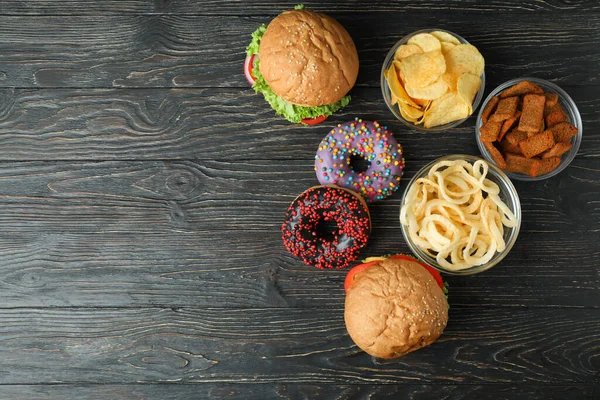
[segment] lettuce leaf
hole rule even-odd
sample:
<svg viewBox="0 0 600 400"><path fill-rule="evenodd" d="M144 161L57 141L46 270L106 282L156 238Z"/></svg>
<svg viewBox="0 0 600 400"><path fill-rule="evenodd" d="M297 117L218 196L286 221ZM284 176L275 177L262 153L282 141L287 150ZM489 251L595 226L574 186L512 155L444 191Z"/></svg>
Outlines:
<svg viewBox="0 0 600 400"><path fill-rule="evenodd" d="M295 10L302 10L306 7L302 4L299 4L295 6L294 9Z"/></svg>
<svg viewBox="0 0 600 400"><path fill-rule="evenodd" d="M251 56L255 54L258 54L259 52L260 41L265 32L267 28L266 24L262 24L257 30L252 33L252 39L251 43L247 46L246 51L247 56Z"/></svg>
<svg viewBox="0 0 600 400"><path fill-rule="evenodd" d="M277 115L281 115L289 121L293 123L300 123L303 119L310 118L315 118L323 115L328 116L349 104L351 98L348 94L336 103L320 106L308 107L291 104L275 94L269 86L260 72L259 64L261 60L257 57L255 57L252 73L256 80L252 87L258 93L262 93L265 99L271 106L275 110ZM256 31L252 33L252 42L247 46L246 53L248 57L259 53L260 41L267 27L263 23Z"/></svg>

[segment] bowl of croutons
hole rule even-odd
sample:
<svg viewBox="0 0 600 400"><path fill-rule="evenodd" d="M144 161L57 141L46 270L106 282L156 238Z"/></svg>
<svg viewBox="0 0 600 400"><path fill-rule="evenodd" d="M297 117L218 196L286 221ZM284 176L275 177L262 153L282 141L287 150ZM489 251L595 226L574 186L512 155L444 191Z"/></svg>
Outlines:
<svg viewBox="0 0 600 400"><path fill-rule="evenodd" d="M583 129L581 117L576 105L569 95L557 85L545 80L534 78L518 78L506 82L494 89L485 100L477 116L475 132L477 142L483 157L503 170L512 179L527 181L534 181L546 179L559 173L569 165L577 153L582 139Z"/></svg>

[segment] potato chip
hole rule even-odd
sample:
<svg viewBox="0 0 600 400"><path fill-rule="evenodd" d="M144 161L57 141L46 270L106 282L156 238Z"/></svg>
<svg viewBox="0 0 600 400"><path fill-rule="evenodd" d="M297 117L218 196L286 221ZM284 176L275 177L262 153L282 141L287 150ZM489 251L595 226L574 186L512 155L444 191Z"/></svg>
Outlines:
<svg viewBox="0 0 600 400"><path fill-rule="evenodd" d="M425 87L418 88L414 88L406 84L405 89L409 96L413 98L417 98L425 100L434 100L436 99L448 91L448 86L444 80L441 77L432 84Z"/></svg>
<svg viewBox="0 0 600 400"><path fill-rule="evenodd" d="M443 43L444 42L457 45L461 43L460 42L456 37L449 33L444 31L434 31L430 33L430 34L435 37L441 42Z"/></svg>
<svg viewBox="0 0 600 400"><path fill-rule="evenodd" d="M445 81L448 86L448 91L457 91L457 84L459 75L457 75L452 72L447 70L442 76L441 78Z"/></svg>
<svg viewBox="0 0 600 400"><path fill-rule="evenodd" d="M461 75L458 79L457 84L457 90L459 95L465 102L469 107L469 114L473 113L472 112L472 104L476 94L481 86L482 81L479 76L477 76L467 73Z"/></svg>
<svg viewBox="0 0 600 400"><path fill-rule="evenodd" d="M393 63L388 72L388 84L390 88L391 93L397 98L398 102L404 103L419 109L419 105L415 104L409 96L400 82L394 65Z"/></svg>
<svg viewBox="0 0 600 400"><path fill-rule="evenodd" d="M430 108L424 113L424 127L429 128L445 124L454 121L468 117L470 114L469 107L458 93L454 92L447 92L440 97L432 101Z"/></svg>
<svg viewBox="0 0 600 400"><path fill-rule="evenodd" d="M452 43L446 42L441 42L441 50L443 55L446 56L446 54L452 50L456 45Z"/></svg>
<svg viewBox="0 0 600 400"><path fill-rule="evenodd" d="M469 44L461 44L456 46L444 56L446 57L447 70L459 77L463 73L469 73L480 77L484 70L484 59L477 49L477 48Z"/></svg>
<svg viewBox="0 0 600 400"><path fill-rule="evenodd" d="M424 110L428 107L431 102L431 100L428 100L416 98L412 98L413 101L423 110Z"/></svg>
<svg viewBox="0 0 600 400"><path fill-rule="evenodd" d="M398 62L400 67L400 73L405 85L415 88L421 88L432 84L446 71L446 65L444 57L440 51L431 51L420 54L416 54L405 58Z"/></svg>
<svg viewBox="0 0 600 400"><path fill-rule="evenodd" d="M430 107L431 107L432 101L433 100L426 100L425 99L426 103L423 107L423 114L419 120L418 119L417 124L421 124L423 123L425 118L425 114Z"/></svg>
<svg viewBox="0 0 600 400"><path fill-rule="evenodd" d="M414 44L405 44L407 45L403 45L399 46L395 53L394 58L394 59L399 60L400 60L407 57L411 55L423 53L423 50L418 46Z"/></svg>
<svg viewBox="0 0 600 400"><path fill-rule="evenodd" d="M423 124L426 129L468 117L473 111L473 101L481 87L482 82L480 76L483 72L485 64L483 57L474 46L460 43L459 39L450 33L442 31L435 31L428 33L421 33L410 38L407 43L397 48L390 68L384 71L384 76L390 89L392 105L397 107L403 118L416 124Z"/></svg>
<svg viewBox="0 0 600 400"><path fill-rule="evenodd" d="M410 114L406 113L406 112L402 104L399 104L399 109L400 113L404 119L413 123L418 123L419 119L417 118L413 118ZM409 106L403 105L406 107L411 107Z"/></svg>
<svg viewBox="0 0 600 400"><path fill-rule="evenodd" d="M424 113L423 111L405 104L399 104L399 107L401 115L406 119L412 122L416 122L422 117Z"/></svg>
<svg viewBox="0 0 600 400"><path fill-rule="evenodd" d="M439 40L434 36L430 34L426 33L420 33L410 38L407 42L409 44L414 44L418 46L425 52L441 50L441 45Z"/></svg>

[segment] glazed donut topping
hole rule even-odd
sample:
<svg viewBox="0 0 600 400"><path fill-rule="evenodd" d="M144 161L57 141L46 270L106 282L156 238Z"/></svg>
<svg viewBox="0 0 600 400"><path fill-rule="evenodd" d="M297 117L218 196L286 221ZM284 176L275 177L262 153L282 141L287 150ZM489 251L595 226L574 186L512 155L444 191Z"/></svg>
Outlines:
<svg viewBox="0 0 600 400"><path fill-rule="evenodd" d="M320 184L334 184L355 191L365 197L368 202L373 202L389 196L398 189L404 166L404 160L402 156L402 148L398 143L391 132L377 122L365 121L357 118L354 120L337 126L322 140L315 158L315 170ZM364 160L368 167L363 171L358 171L353 166L353 161L357 158Z"/></svg>
<svg viewBox="0 0 600 400"><path fill-rule="evenodd" d="M371 228L368 209L365 203L355 195L346 190L333 186L322 186L309 189L300 195L290 206L287 212L286 219L282 227L282 233L284 245L291 254L302 259L305 264L315 266L322 269L343 268L347 266L358 257L359 252L367 243Z"/></svg>

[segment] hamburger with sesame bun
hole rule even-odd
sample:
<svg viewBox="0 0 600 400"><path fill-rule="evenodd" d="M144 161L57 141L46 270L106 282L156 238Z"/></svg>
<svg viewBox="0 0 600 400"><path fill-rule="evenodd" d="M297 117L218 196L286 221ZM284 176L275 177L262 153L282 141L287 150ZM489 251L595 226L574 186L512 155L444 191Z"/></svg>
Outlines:
<svg viewBox="0 0 600 400"><path fill-rule="evenodd" d="M345 29L335 20L327 15L306 10L300 5L293 10L284 12L272 20L268 26L262 25L252 35L252 41L247 48L247 55L244 68L246 77L256 92L260 92L275 111L293 123L315 124L321 122L336 111L349 103L351 97L347 94L356 82L359 66L358 56L353 40Z"/></svg>
<svg viewBox="0 0 600 400"><path fill-rule="evenodd" d="M408 256L399 256L368 258L366 262L349 271L345 283L346 296L344 317L348 333L357 346L372 356L380 358L395 358L431 344L441 335L448 321L448 305L446 297L446 286L438 272L430 266L423 264Z"/></svg>

